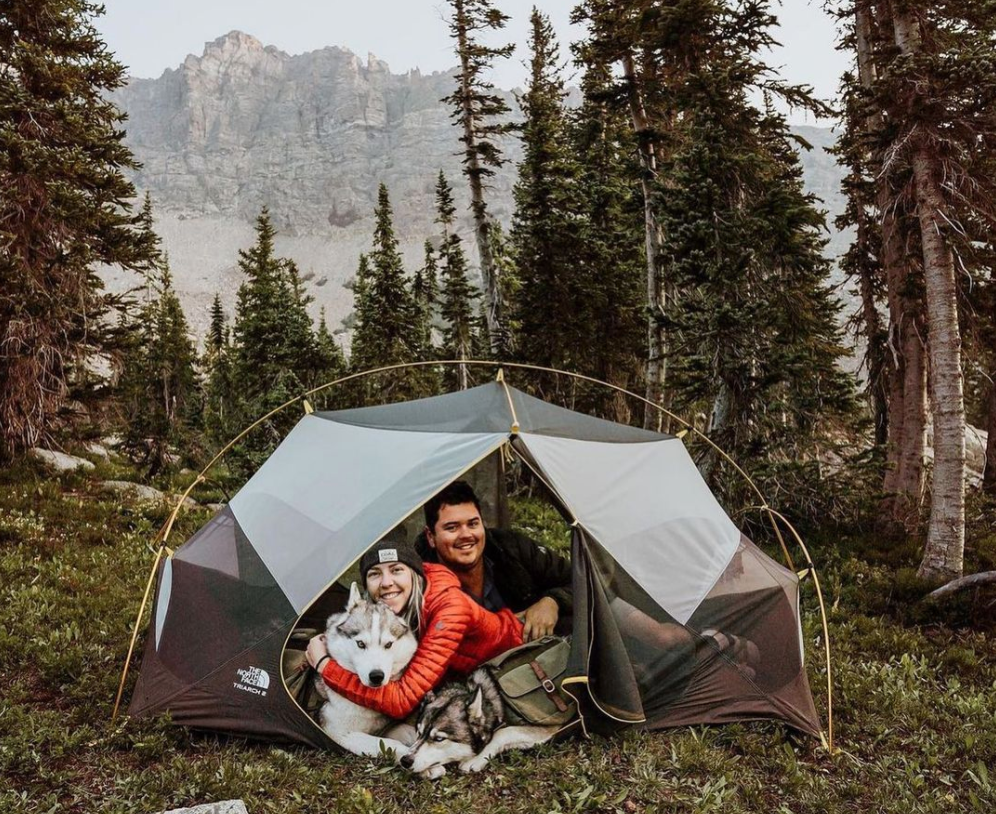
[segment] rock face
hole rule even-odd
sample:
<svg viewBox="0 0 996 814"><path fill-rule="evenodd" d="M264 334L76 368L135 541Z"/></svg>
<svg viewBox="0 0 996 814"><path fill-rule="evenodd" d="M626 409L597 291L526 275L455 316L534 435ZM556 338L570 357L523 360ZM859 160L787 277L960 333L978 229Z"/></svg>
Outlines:
<svg viewBox="0 0 996 814"><path fill-rule="evenodd" d="M265 204L278 230L277 251L297 261L308 293L315 297L314 314L323 305L333 327L352 310L352 293L343 286L354 274L359 254L369 249L378 184L389 186L397 231L410 272L421 262L423 241L436 235L433 189L439 169L444 169L454 186L467 248L473 251L466 185L461 176L459 133L441 99L454 89L453 73L393 75L386 64L371 55L364 59L335 46L293 57L250 36L236 31L207 44L203 53L155 79L134 79L112 97L127 116L127 142L144 167L133 176L140 193L151 192L157 215L156 227L169 254L176 286L195 330L202 336L208 324L210 304L217 291L231 314L240 277L237 252L253 243L253 220ZM509 161L490 181L492 214L507 224L511 218L515 163L522 156L519 142L511 137L502 144ZM808 127L805 137L819 147L806 158L808 186L818 192L837 189L839 176L829 177L826 168L837 169L824 150L829 131ZM136 284L134 279L109 271L110 285L120 288Z"/></svg>

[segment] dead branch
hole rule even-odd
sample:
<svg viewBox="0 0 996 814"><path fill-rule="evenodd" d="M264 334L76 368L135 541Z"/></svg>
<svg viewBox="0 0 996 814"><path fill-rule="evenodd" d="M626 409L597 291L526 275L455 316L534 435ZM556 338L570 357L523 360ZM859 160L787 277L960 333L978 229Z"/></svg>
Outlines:
<svg viewBox="0 0 996 814"><path fill-rule="evenodd" d="M925 597L925 601L934 602L948 597L969 588L987 584L996 584L996 571L989 571L975 574L953 580L933 591Z"/></svg>

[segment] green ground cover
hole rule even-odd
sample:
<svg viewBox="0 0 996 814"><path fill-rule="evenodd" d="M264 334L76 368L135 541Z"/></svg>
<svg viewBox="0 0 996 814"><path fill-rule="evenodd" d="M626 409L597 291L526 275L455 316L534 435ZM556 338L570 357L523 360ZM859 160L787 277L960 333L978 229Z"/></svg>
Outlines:
<svg viewBox="0 0 996 814"><path fill-rule="evenodd" d="M186 731L163 720L108 723L132 625L153 557L146 545L165 518L166 508L137 508L97 492L96 481L126 474L104 463L93 474L52 477L24 463L0 475L0 812L147 812L231 798L244 798L250 812L490 812L866 812L991 812L996 806L996 642L984 623L984 598L952 609L945 625L912 601L921 591L906 569L915 550L872 553L868 540L813 540L814 557L823 564L835 654L837 754L830 756L813 741L774 724L743 724L570 741L501 757L480 777L449 776L436 783L419 780L386 764L293 746L274 746ZM819 710L825 710L825 683L815 605L807 587L805 623L810 677ZM550 514L527 500L518 507L517 520L550 543L562 543L565 535L550 523ZM196 510L183 517L173 540L181 540L208 517Z"/></svg>

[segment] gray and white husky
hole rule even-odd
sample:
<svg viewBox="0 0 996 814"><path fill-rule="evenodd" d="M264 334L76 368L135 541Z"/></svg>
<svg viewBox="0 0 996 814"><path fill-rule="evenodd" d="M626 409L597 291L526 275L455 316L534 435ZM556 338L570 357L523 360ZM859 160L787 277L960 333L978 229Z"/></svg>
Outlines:
<svg viewBox="0 0 996 814"><path fill-rule="evenodd" d="M358 586L353 582L345 611L329 617L325 636L327 652L340 666L356 674L365 686L378 687L398 678L417 650L417 640L409 626L384 604L374 602L361 596ZM384 714L357 704L336 693L317 675L315 682L316 689L326 700L319 710L318 719L324 731L335 743L354 754L373 757L380 755L383 749L393 749L398 756L408 748L399 738L412 728L401 725L389 726L394 721Z"/></svg>
<svg viewBox="0 0 996 814"><path fill-rule="evenodd" d="M422 702L416 725L416 738L409 751L399 759L402 766L431 779L439 778L446 773L445 765L457 762L462 772L479 772L498 754L512 748L526 749L549 740L558 730L558 726L506 726L503 703L497 684L486 669L476 669L464 683L452 683L445 686L437 693L429 692Z"/></svg>

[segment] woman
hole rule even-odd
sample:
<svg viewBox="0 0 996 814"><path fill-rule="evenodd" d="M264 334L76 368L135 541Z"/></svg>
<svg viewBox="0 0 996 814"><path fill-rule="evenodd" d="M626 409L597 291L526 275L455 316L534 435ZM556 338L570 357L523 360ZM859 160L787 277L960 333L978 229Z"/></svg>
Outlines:
<svg viewBox="0 0 996 814"><path fill-rule="evenodd" d="M419 638L419 648L401 677L378 688L365 687L355 674L344 669L329 657L321 635L309 641L307 653L309 664L317 669L327 685L350 700L396 719L404 719L418 706L425 694L440 683L448 671L467 673L494 656L522 643L522 624L508 608L497 613L483 609L462 591L458 578L445 566L423 562L409 543L384 540L371 549L361 558L360 569L367 592L373 600L382 602L407 622Z"/></svg>

